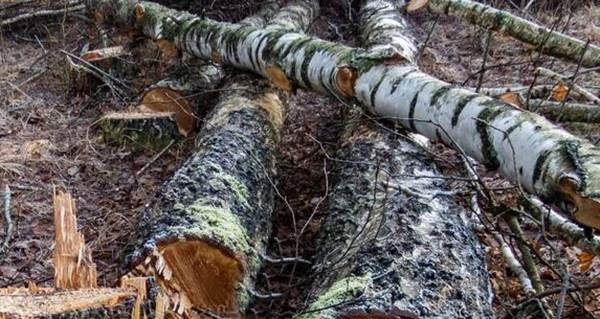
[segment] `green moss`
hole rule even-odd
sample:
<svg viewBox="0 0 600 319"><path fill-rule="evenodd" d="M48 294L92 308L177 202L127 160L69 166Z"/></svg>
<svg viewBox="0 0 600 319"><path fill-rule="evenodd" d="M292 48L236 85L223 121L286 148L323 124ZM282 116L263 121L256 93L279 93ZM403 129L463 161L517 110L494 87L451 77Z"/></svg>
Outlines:
<svg viewBox="0 0 600 319"><path fill-rule="evenodd" d="M179 233L176 235L182 239L192 237L203 239L207 239L218 243L235 254L242 253L251 253L253 250L250 245L246 231L242 226L236 216L226 207L219 207L211 205L201 200L200 199L187 207L179 203L174 205L174 210L184 210L187 212L186 216L195 220L193 222L194 227L179 226L171 229L172 232Z"/></svg>
<svg viewBox="0 0 600 319"><path fill-rule="evenodd" d="M179 137L166 134L159 134L156 132L149 132L141 130L129 128L125 123L120 123L116 121L105 120L100 122L99 126L103 142L108 145L118 147L123 147L135 153L144 152L149 152L154 153L163 149L174 139Z"/></svg>
<svg viewBox="0 0 600 319"><path fill-rule="evenodd" d="M232 190L235 195L236 200L242 205L246 207L250 207L248 200L248 191L247 187L234 176L230 174L226 173L219 167L218 169L219 171L207 182L213 186L219 188L223 187Z"/></svg>
<svg viewBox="0 0 600 319"><path fill-rule="evenodd" d="M371 274L367 274L360 277L347 277L336 282L326 291L317 298L304 313L296 317L296 319L329 318L334 318L337 312L334 306L348 302L362 294L367 289L371 282Z"/></svg>

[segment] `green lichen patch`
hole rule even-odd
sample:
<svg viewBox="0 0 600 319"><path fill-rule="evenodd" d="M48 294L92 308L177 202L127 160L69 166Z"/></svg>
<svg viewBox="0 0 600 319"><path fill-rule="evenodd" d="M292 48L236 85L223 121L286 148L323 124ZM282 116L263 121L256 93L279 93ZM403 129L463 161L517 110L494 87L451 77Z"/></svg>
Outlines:
<svg viewBox="0 0 600 319"><path fill-rule="evenodd" d="M174 236L183 240L190 237L208 240L212 242L217 243L236 255L253 251L248 238L246 231L238 219L228 208L215 206L202 201L197 201L187 207L182 204L175 204L174 210L184 210L189 219L193 219L193 227L179 226L172 227L170 231Z"/></svg>
<svg viewBox="0 0 600 319"><path fill-rule="evenodd" d="M360 277L347 277L336 282L328 289L317 298L304 313L296 317L296 319L330 318L334 318L337 312L335 308L336 305L340 305L353 300L365 292L371 283L371 274L367 274Z"/></svg>

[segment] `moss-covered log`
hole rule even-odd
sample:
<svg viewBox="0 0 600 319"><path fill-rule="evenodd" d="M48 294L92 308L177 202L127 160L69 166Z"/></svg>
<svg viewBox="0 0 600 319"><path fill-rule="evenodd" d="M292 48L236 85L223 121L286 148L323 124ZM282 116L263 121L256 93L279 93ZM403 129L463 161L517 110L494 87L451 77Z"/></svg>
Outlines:
<svg viewBox="0 0 600 319"><path fill-rule="evenodd" d="M574 207L570 212L577 221L586 221L590 227L600 227L600 149L588 142L570 134L535 114L520 110L498 100L449 84L420 71L414 65L394 64L394 59L370 55L368 51L357 49L292 32L254 28L202 19L188 13L169 9L152 3L127 0L88 0L88 9L102 15L106 21L130 27L139 27L147 36L154 37L158 33L187 52L199 57L216 59L220 63L251 71L272 79L277 83L292 83L298 86L347 98L353 97L367 109L380 117L397 120L404 126L433 140L439 140L482 162L489 170L498 170L506 177L549 202L569 202L564 207Z"/></svg>
<svg viewBox="0 0 600 319"><path fill-rule="evenodd" d="M135 254L139 268L154 273L164 291L179 303L176 313L185 315L197 310L210 312L223 317L237 317L245 310L253 294L255 280L261 263L260 256L265 255L266 241L270 232L270 219L273 206L273 186L276 150L280 139L280 129L283 122L284 107L276 94L276 89L267 81L248 74L238 74L231 78L224 87L220 101L206 119L204 127L198 136L196 149L191 157L162 188L156 202L151 205L140 228L150 230L141 243L142 247ZM318 9L317 2L312 2L314 6L310 8L308 19L294 24L306 28ZM273 19L280 22L279 17L298 11L294 4L282 9ZM304 8L309 8L304 4L299 4ZM267 26L274 29L278 26Z"/></svg>
<svg viewBox="0 0 600 319"><path fill-rule="evenodd" d="M428 0L426 4L429 11L436 14L444 14L455 17L486 29L500 32L511 36L530 45L536 46L535 51L540 51L549 55L577 63L581 60L583 66L590 67L600 66L600 47L591 44L586 48L586 42L536 24L524 19L482 3L469 0ZM424 2L414 0L415 4Z"/></svg>
<svg viewBox="0 0 600 319"><path fill-rule="evenodd" d="M149 207L140 228L149 232L143 236L142 246L135 254L135 263L152 271L162 288L172 296L176 295L182 307L178 310L181 314L196 308L210 311L223 316L236 315L247 306L253 287L253 281L260 265L259 254L263 250L269 231L269 221L273 203L273 195L271 183L274 166L274 149L279 138L278 133L281 122L281 104L277 96L262 84L249 80L247 87L235 84L226 86L226 96L207 117L204 127L199 134L195 152L160 190L158 199Z"/></svg>
<svg viewBox="0 0 600 319"><path fill-rule="evenodd" d="M492 318L488 276L484 255L479 243L471 228L461 217L464 212L453 200L448 189L441 178L432 158L421 148L393 131L369 120L355 116L348 119L342 146L338 151L332 191L329 198L329 207L320 228L316 275L310 294L311 305L297 318L393 318L394 313L403 318Z"/></svg>

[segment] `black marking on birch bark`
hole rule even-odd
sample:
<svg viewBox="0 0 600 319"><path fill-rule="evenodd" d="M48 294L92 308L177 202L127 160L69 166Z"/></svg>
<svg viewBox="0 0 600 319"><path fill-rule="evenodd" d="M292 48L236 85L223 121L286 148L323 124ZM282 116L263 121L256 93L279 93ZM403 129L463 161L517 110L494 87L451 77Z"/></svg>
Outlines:
<svg viewBox="0 0 600 319"><path fill-rule="evenodd" d="M452 117L451 122L452 127L454 127L458 124L460 115L468 103L480 96L477 94L469 94L471 95L461 96L458 102L454 108Z"/></svg>
<svg viewBox="0 0 600 319"><path fill-rule="evenodd" d="M397 89L401 82L409 75L418 71L416 69L406 72L406 73L394 80L391 87L390 95L394 93Z"/></svg>
<svg viewBox="0 0 600 319"><path fill-rule="evenodd" d="M535 184L539 179L541 175L542 177L542 168L543 168L547 158L549 157L553 150L549 149L541 153L538 157L535 164L534 169L532 176L532 182L535 186Z"/></svg>
<svg viewBox="0 0 600 319"><path fill-rule="evenodd" d="M439 99L450 91L453 87L451 85L447 85L439 88L436 91L432 96L430 102L430 106L433 106L439 108L438 103L437 103Z"/></svg>
<svg viewBox="0 0 600 319"><path fill-rule="evenodd" d="M370 98L371 106L372 107L374 108L376 95L377 94L382 82L385 80L388 73L388 69L385 69L384 73L383 74L371 92Z"/></svg>
<svg viewBox="0 0 600 319"><path fill-rule="evenodd" d="M418 98L419 92L417 92L411 101L409 111L408 117L410 127L414 132L416 129L415 124L413 119L416 106Z"/></svg>
<svg viewBox="0 0 600 319"><path fill-rule="evenodd" d="M492 128L489 127L489 124L494 118L503 113L503 109L500 107L495 107L491 106L484 109L478 114L476 128L480 138L482 145L483 163L486 168L490 170L497 170L500 164L497 158L498 155L491 140L490 131Z"/></svg>

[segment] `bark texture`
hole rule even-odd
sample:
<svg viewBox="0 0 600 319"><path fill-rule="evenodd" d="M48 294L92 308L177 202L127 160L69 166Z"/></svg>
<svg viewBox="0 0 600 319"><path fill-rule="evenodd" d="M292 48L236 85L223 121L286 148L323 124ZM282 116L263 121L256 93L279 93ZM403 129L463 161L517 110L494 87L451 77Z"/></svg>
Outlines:
<svg viewBox="0 0 600 319"><path fill-rule="evenodd" d="M141 228L151 228L150 234L143 239L144 247L135 254L144 259L143 266L150 266L167 292L172 296L176 295L181 306L176 313L185 314L196 309L207 310L219 316L238 317L245 309L253 295L255 279L261 264L260 256L265 255L266 241L270 232L270 219L273 203L273 186L275 162L275 153L280 137L280 129L283 122L284 108L269 81L245 74L238 74L231 78L225 86L219 103L207 117L205 125L199 136L195 153L163 188L159 199L149 211ZM274 21L283 21L293 13L304 12L309 15L292 26L306 29L318 9L318 2L308 1L285 7L273 17ZM272 29L284 28L276 25L268 25Z"/></svg>
<svg viewBox="0 0 600 319"><path fill-rule="evenodd" d="M419 146L371 121L354 117L349 120L341 148L337 151L336 173L327 213L320 230L316 271L317 275L310 293L311 305L297 318L364 318L368 316L390 318L395 314L402 318L493 318L490 304L491 296L484 254L470 226L460 216L464 212L452 199L442 179L419 178L418 175L441 176L431 159Z"/></svg>
<svg viewBox="0 0 600 319"><path fill-rule="evenodd" d="M353 97L374 114L399 121L402 125L433 140L440 140L485 164L489 170L498 170L506 177L549 202L574 203L562 206L575 206L577 211L569 211L575 219L592 227L600 228L600 166L596 164L600 159L600 149L588 142L570 134L537 115L517 109L503 102L449 84L420 71L414 65L394 64L382 57L373 57L369 52L317 39L298 33L248 27L202 19L185 12L168 9L152 3L123 0L88 0L89 10L102 13L106 19L122 25L139 26L147 36L154 37L158 34L169 39L186 52L202 58L209 58L242 69L250 70L273 80L276 84L286 82L317 91L348 98Z"/></svg>
<svg viewBox="0 0 600 319"><path fill-rule="evenodd" d="M476 318L492 318L491 297L484 255L470 225L461 218L465 213L452 199L441 175L427 152L410 139L361 115L355 108L347 119L341 146L337 153L335 179L327 213L321 225L317 257L316 277L308 298L312 303L299 318L360 318L371 317L392 318L396 315L402 318L458 318L466 315ZM409 34L404 20L395 9L392 1L363 1L360 16L363 43L376 52L396 34ZM412 39L408 39L398 46L400 52L409 52L402 47L417 48ZM414 62L415 50L403 58ZM465 263L471 265L470 270L463 267ZM371 28L378 24L378 33ZM425 174L430 178L418 178Z"/></svg>
<svg viewBox="0 0 600 319"><path fill-rule="evenodd" d="M167 290L178 292L181 299L178 303L209 310L221 315L230 316L244 309L249 302L255 276L260 265L259 252L264 251L265 242L269 232L269 223L273 202L272 181L274 165L274 150L278 141L278 133L281 122L281 105L276 95L259 82L248 79L247 86L233 84L225 87L227 98L222 100L208 116L204 127L199 134L195 152L159 191L159 197L148 209L140 228L150 230L140 243L141 247L134 256L139 263L154 270L160 284Z"/></svg>
<svg viewBox="0 0 600 319"><path fill-rule="evenodd" d="M469 0L428 0L427 5L430 12L438 14L444 14L453 16L484 28L507 34L526 43L536 46L536 52L541 46L541 52L576 63L581 59L582 65L588 67L600 66L600 47L590 44L585 51L585 42L580 40L560 33L513 15L505 11L499 10L485 4Z"/></svg>
<svg viewBox="0 0 600 319"><path fill-rule="evenodd" d="M410 33L408 24L405 19L400 18L399 8L397 6L398 1L390 0L372 1L368 0L364 0L359 13L361 29L361 38L362 46L375 55L379 55L386 58L396 58L406 60L415 64L418 50L414 38Z"/></svg>

